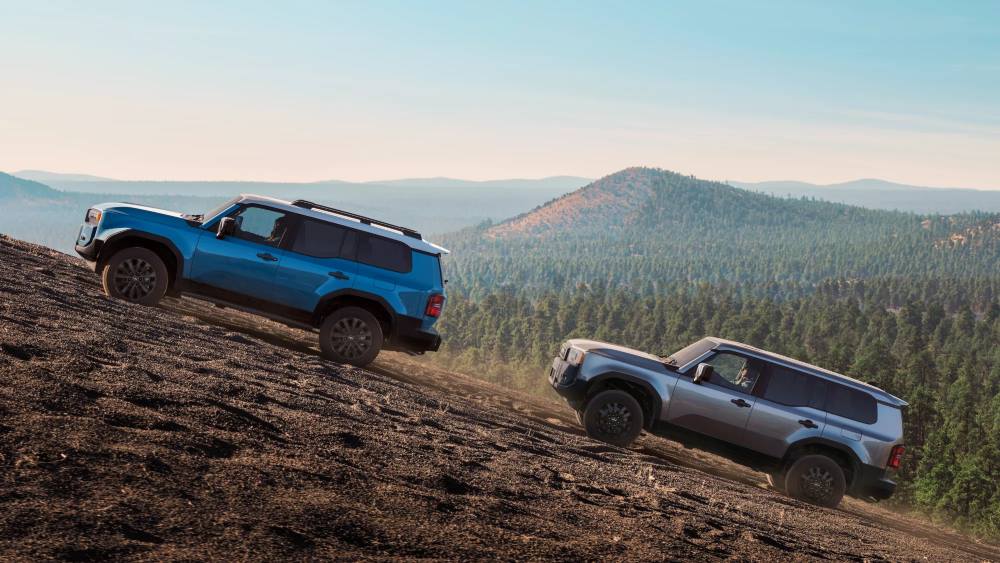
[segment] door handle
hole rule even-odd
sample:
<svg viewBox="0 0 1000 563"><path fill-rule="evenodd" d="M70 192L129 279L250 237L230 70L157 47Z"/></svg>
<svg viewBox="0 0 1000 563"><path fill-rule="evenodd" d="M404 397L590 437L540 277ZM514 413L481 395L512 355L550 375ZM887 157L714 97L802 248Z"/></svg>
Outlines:
<svg viewBox="0 0 1000 563"><path fill-rule="evenodd" d="M819 426L816 424L812 421L808 419L798 420L798 423L807 428L816 428Z"/></svg>
<svg viewBox="0 0 1000 563"><path fill-rule="evenodd" d="M343 272L339 271L328 272L330 276L339 280L348 280L349 276L345 275Z"/></svg>
<svg viewBox="0 0 1000 563"><path fill-rule="evenodd" d="M740 398L738 399L732 399L731 402L736 405L742 408L743 407L749 407L752 405L751 404Z"/></svg>
<svg viewBox="0 0 1000 563"><path fill-rule="evenodd" d="M271 253L257 253L257 257L258 257L266 261L276 261L279 259L278 258L270 254Z"/></svg>

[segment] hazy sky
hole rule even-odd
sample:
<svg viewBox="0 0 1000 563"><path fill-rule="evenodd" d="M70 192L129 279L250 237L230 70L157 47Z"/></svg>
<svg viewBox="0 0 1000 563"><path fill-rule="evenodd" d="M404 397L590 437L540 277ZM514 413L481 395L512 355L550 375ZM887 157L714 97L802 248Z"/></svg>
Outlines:
<svg viewBox="0 0 1000 563"><path fill-rule="evenodd" d="M657 166L718 180L798 179L826 183L868 176L924 185L1000 188L1000 2L827 2L478 2L138 2L0 0L0 170L41 169L139 179L365 180L423 176L447 176L480 179L568 174L597 177L631 165Z"/></svg>

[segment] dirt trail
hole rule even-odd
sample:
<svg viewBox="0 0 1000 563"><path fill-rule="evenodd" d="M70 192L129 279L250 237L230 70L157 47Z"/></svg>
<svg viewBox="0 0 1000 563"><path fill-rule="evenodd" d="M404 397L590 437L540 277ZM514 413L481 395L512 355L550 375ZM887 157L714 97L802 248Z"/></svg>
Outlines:
<svg viewBox="0 0 1000 563"><path fill-rule="evenodd" d="M79 261L0 236L0 559L228 559L545 558L565 560L846 559L1000 560L999 549L854 501L838 511L813 508L764 489L757 474L664 440L644 437L635 451L605 446L581 436L560 404L514 393L395 354L386 354L372 370L356 370L321 360L310 335L190 300L174 301L162 309L141 308L103 298L95 278Z"/></svg>

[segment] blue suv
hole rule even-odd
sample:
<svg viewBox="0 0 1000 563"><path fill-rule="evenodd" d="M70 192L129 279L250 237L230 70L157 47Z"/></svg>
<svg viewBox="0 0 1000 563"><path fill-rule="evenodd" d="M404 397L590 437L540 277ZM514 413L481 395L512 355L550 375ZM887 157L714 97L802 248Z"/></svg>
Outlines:
<svg viewBox="0 0 1000 563"><path fill-rule="evenodd" d="M189 215L126 203L103 203L88 210L74 249L92 264L108 296L146 305L156 305L164 295L195 297L273 319L290 326L319 331L321 350L329 359L362 367L372 362L382 348L418 354L439 349L440 337L434 328L445 301L440 257L448 251L424 240L417 231L303 200L288 202L260 196L242 195L203 215Z"/></svg>

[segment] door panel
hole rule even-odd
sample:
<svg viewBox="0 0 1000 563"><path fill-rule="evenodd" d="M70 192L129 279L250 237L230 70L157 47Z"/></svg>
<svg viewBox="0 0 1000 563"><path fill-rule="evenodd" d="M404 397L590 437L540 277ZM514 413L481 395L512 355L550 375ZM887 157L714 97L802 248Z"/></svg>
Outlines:
<svg viewBox="0 0 1000 563"><path fill-rule="evenodd" d="M313 311L322 296L344 289L352 288L356 279L356 263L338 258L314 258L289 251L283 257L275 281L274 301L304 311Z"/></svg>
<svg viewBox="0 0 1000 563"><path fill-rule="evenodd" d="M341 290L353 287L357 280L357 263L342 257L346 239L355 236L352 230L341 226L300 216L292 228L291 240L286 245L287 250L275 279L275 300L280 304L304 311L313 311L323 296Z"/></svg>
<svg viewBox="0 0 1000 563"><path fill-rule="evenodd" d="M236 220L236 232L221 239L207 233L200 237L192 261L189 277L192 281L263 300L273 300L273 287L275 276L284 253L279 247L287 229L288 222L286 213L260 206L243 206L230 215Z"/></svg>
<svg viewBox="0 0 1000 563"><path fill-rule="evenodd" d="M668 407L667 420L671 424L735 444L742 444L748 419L756 398L750 394L758 374L757 368L744 357L722 351L705 362L711 364L716 371L707 382L695 384L689 374L679 377Z"/></svg>
<svg viewBox="0 0 1000 563"><path fill-rule="evenodd" d="M193 281L260 299L268 299L272 297L274 279L283 255L283 250L240 239L230 236L220 240L213 236L201 236L192 263L189 277Z"/></svg>
<svg viewBox="0 0 1000 563"><path fill-rule="evenodd" d="M817 378L783 366L767 363L764 368L763 388L748 421L745 444L749 448L776 458L783 457L789 445L803 439L822 436L826 426L827 413L821 410L825 394L825 382Z"/></svg>
<svg viewBox="0 0 1000 563"><path fill-rule="evenodd" d="M789 445L802 439L821 436L826 424L826 413L814 408L785 406L762 399L758 399L750 413L745 440L745 446L761 453L778 458L783 457ZM805 426L811 422L815 427Z"/></svg>

